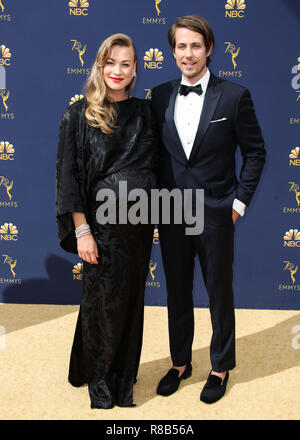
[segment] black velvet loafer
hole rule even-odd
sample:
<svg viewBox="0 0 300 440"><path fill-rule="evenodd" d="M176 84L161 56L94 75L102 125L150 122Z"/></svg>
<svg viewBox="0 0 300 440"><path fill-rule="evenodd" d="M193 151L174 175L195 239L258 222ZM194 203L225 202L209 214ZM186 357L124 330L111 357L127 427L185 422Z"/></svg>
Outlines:
<svg viewBox="0 0 300 440"><path fill-rule="evenodd" d="M208 377L207 381L200 395L200 400L206 403L213 403L220 399L225 393L228 380L229 376L229 372L227 371L224 379L222 384L222 379L219 377L210 373Z"/></svg>
<svg viewBox="0 0 300 440"><path fill-rule="evenodd" d="M179 377L178 378L179 372L178 370L173 368L169 370L167 374L160 380L157 390L157 394L164 396L168 396L176 392L182 379L186 379L191 376L192 372L192 367L190 363L189 363L181 376Z"/></svg>

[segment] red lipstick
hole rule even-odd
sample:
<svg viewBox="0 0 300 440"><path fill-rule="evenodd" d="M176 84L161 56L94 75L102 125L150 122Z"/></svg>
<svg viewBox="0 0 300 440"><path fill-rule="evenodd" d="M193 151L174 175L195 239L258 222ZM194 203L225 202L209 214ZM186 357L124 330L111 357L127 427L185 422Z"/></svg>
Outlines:
<svg viewBox="0 0 300 440"><path fill-rule="evenodd" d="M110 77L111 80L117 83L121 82L123 79L124 78L120 78Z"/></svg>

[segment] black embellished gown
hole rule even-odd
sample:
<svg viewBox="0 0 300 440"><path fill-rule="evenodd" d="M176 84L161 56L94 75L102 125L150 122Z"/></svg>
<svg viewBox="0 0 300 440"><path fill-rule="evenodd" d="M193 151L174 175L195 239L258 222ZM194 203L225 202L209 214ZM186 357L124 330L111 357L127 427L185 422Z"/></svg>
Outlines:
<svg viewBox="0 0 300 440"><path fill-rule="evenodd" d="M69 382L74 386L88 385L92 408L111 408L116 404L120 406L133 406L133 386L137 376L142 344L144 299L144 292L153 238L153 224L110 224L102 225L97 222L96 212L101 202L96 200L96 195L99 189L113 189L118 196L119 181L127 181L128 192L134 188L142 188L150 195L150 190L156 186L156 182L154 170L157 159L157 146L155 125L148 101L132 98L114 104L118 111L117 127L113 134L105 134L88 124L84 114L87 103L84 98L67 107L60 124L57 160L56 198L58 234L61 246L69 252L78 253L72 217L72 212L84 212L98 247L99 256L97 264L83 263L82 297L71 354L69 369Z"/></svg>

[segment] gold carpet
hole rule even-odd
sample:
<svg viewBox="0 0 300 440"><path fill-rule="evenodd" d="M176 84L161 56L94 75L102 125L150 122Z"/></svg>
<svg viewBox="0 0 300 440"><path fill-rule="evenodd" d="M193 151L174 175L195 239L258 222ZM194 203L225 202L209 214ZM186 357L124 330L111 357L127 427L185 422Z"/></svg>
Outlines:
<svg viewBox="0 0 300 440"><path fill-rule="evenodd" d="M191 378L181 382L180 389L169 398L156 395L157 383L170 367L166 307L146 307L143 352L134 397L137 406L133 408L114 408L110 410L91 409L87 387L74 388L67 381L69 357L79 306L0 304L0 418L12 420L97 419L114 420L118 419L141 420L211 420L231 419L253 420L264 419L268 420L285 419L291 420L300 419L300 311L236 310L237 358L237 367L231 372L225 396L212 406L199 401L199 395L210 370L209 347L211 327L208 309L195 309L195 333L193 349L193 373Z"/></svg>

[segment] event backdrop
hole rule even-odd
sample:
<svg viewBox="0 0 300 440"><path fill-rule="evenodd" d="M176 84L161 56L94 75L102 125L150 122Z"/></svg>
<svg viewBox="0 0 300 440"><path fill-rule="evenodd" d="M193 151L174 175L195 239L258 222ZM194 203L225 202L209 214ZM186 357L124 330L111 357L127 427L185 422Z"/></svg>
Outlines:
<svg viewBox="0 0 300 440"><path fill-rule="evenodd" d="M249 87L266 142L267 161L259 187L244 217L239 219L236 226L234 277L235 305L241 308L298 309L300 302L300 151L299 128L300 91L299 0L113 0L71 0L0 0L0 255L0 301L11 303L79 304L81 295L82 265L78 256L66 253L59 247L55 219L55 169L59 121L66 107L80 96L101 42L111 34L119 32L129 34L135 42L138 53L139 69L134 95L140 98L151 99L151 90L155 85L180 76L166 38L168 29L178 16L194 13L204 16L210 23L215 33L216 41L210 68L217 76ZM155 233L149 273L146 286L146 305L166 305L166 289L160 251L159 236ZM207 307L208 301L198 264L195 273L194 297L196 306ZM237 161L241 163L238 150Z"/></svg>

